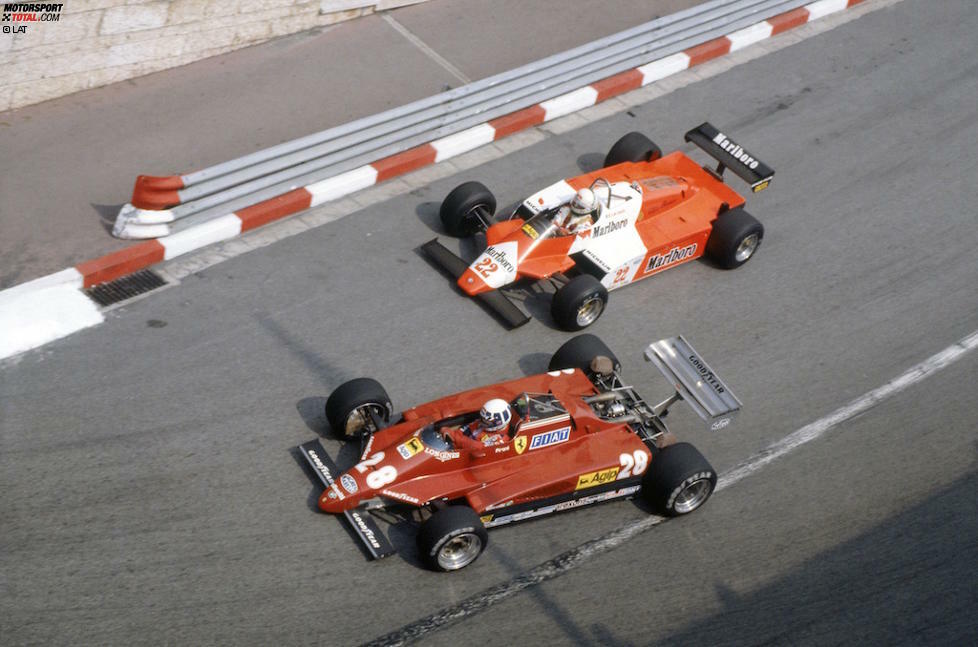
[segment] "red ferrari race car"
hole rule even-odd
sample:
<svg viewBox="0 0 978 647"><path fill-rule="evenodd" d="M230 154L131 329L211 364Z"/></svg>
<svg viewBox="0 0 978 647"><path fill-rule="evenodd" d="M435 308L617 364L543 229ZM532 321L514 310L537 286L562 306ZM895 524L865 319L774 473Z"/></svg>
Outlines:
<svg viewBox="0 0 978 647"><path fill-rule="evenodd" d="M530 318L500 290L526 288L530 282L550 281L556 289L551 304L551 316L558 327L572 331L582 329L596 321L607 305L608 292L706 254L723 268L736 268L752 258L765 234L762 225L742 208L746 200L723 182L723 172L728 167L750 184L754 193L768 187L774 171L708 122L686 133L685 137L719 161L716 169L705 167L678 151L663 157L658 146L639 132L628 133L610 148L603 169L555 183L524 200L509 217L496 218L496 198L479 182L465 182L450 192L441 205L440 218L448 234L465 237L484 231L487 248L469 265L434 239L421 246L424 252L455 279L463 292L478 299L512 328L524 324Z"/></svg>
<svg viewBox="0 0 978 647"><path fill-rule="evenodd" d="M652 406L623 381L618 359L599 338L585 333L567 341L551 358L548 372L459 393L394 414L390 399L379 382L361 377L339 386L326 401L326 415L335 433L363 442L359 462L340 474L317 439L303 444L299 449L325 488L317 501L322 511L344 516L373 559L396 552L374 519L419 524L416 540L420 559L434 570L454 571L472 563L487 545L487 528L638 494L657 511L668 516L688 514L706 502L716 486L717 474L698 450L668 433L664 420L671 404L683 399L715 430L725 429L741 407L740 401L681 335L648 345L645 354L676 388L674 395ZM502 404L504 413L485 416L492 403ZM481 436L471 430L490 423L496 426Z"/></svg>

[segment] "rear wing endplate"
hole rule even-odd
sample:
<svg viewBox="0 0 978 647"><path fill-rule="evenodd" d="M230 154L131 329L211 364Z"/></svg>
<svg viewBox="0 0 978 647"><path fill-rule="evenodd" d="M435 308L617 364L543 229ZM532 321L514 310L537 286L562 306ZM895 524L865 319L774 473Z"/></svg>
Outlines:
<svg viewBox="0 0 978 647"><path fill-rule="evenodd" d="M683 337L680 335L652 343L645 349L645 356L671 381L680 397L690 405L692 409L716 431L726 428L743 405L729 388Z"/></svg>
<svg viewBox="0 0 978 647"><path fill-rule="evenodd" d="M724 168L729 168L742 179L749 184L755 193L767 188L773 178L774 170L742 147L725 134L707 121L685 134L685 141L694 143L720 163L716 171L722 176Z"/></svg>
<svg viewBox="0 0 978 647"><path fill-rule="evenodd" d="M348 525L364 546L372 559L378 559L394 554L396 550L387 538L381 531L376 522L363 505L343 512ZM335 478L339 475L339 471L317 439L298 446L300 451L325 488L334 495L343 498L344 494L335 482Z"/></svg>

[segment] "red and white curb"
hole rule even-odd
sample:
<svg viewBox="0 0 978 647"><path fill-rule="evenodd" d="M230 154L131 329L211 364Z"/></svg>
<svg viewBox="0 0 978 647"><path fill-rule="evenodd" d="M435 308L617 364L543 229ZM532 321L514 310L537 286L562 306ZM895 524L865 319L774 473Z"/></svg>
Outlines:
<svg viewBox="0 0 978 647"><path fill-rule="evenodd" d="M0 359L33 348L103 320L98 308L78 291L117 278L238 235L255 228L373 186L384 181L451 158L519 132L597 104L608 99L642 87L783 32L859 4L865 0L820 0L653 62L620 73L568 93L313 184L291 190L279 196L161 238L142 242L49 276L0 292L0 330L4 330L4 340L0 344ZM144 216L149 223L160 210L134 209L133 218ZM180 176L152 179L177 189ZM36 334L13 331L12 326L35 328ZM55 306L42 305L50 299ZM69 290L78 298L68 298Z"/></svg>

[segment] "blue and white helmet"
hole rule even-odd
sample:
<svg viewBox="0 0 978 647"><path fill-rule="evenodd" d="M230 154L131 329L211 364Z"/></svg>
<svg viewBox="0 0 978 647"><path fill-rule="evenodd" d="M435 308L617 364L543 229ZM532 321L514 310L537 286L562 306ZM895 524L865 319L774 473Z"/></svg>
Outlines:
<svg viewBox="0 0 978 647"><path fill-rule="evenodd" d="M512 413L509 404L504 400L496 398L486 402L480 411L480 415L487 431L493 432L497 432L505 429L512 419Z"/></svg>

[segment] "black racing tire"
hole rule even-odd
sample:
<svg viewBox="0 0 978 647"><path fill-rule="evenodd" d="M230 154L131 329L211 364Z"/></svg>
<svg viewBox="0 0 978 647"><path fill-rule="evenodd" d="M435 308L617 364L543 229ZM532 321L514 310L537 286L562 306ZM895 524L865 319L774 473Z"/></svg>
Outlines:
<svg viewBox="0 0 978 647"><path fill-rule="evenodd" d="M659 512L667 516L679 516L693 512L707 501L716 487L717 477L716 471L697 449L689 443L680 442L667 446L656 453L643 479L641 491L643 498Z"/></svg>
<svg viewBox="0 0 978 647"><path fill-rule="evenodd" d="M606 307L608 300L608 291L594 275L582 274L572 278L569 282L558 289L554 295L551 305L551 315L555 323L562 329L571 332L581 330L594 323L601 315Z"/></svg>
<svg viewBox="0 0 978 647"><path fill-rule="evenodd" d="M389 422L393 413L392 403L386 391L380 383L370 378L357 378L344 383L334 390L328 398L325 407L325 415L334 433L341 438L354 438L369 430L364 426L369 415L368 409L372 408L384 422Z"/></svg>
<svg viewBox="0 0 978 647"><path fill-rule="evenodd" d="M457 237L466 237L485 230L485 224L472 212L478 207L483 207L490 218L495 214L496 206L496 200L492 192L481 183L474 181L469 181L458 186L449 193L443 201L440 208L440 219L447 234Z"/></svg>
<svg viewBox="0 0 978 647"><path fill-rule="evenodd" d="M488 544L488 534L479 516L472 508L462 505L453 505L437 511L421 525L416 540L420 558L430 568L437 571L452 571L461 569L475 561Z"/></svg>
<svg viewBox="0 0 978 647"><path fill-rule="evenodd" d="M761 243L764 233L763 225L742 208L736 208L720 214L715 222L707 242L706 251L707 255L722 268L731 269L741 266L745 263L755 254Z"/></svg>
<svg viewBox="0 0 978 647"><path fill-rule="evenodd" d="M593 334L585 333L574 337L563 344L553 354L548 366L549 371L578 368L586 371L595 357L602 356L608 357L612 362L615 371L620 370L620 362L616 356L602 340Z"/></svg>
<svg viewBox="0 0 978 647"><path fill-rule="evenodd" d="M606 156L604 166L608 167L625 162L631 162L635 163L649 161L662 157L661 149L651 140L640 132L629 132L618 140L611 148Z"/></svg>

